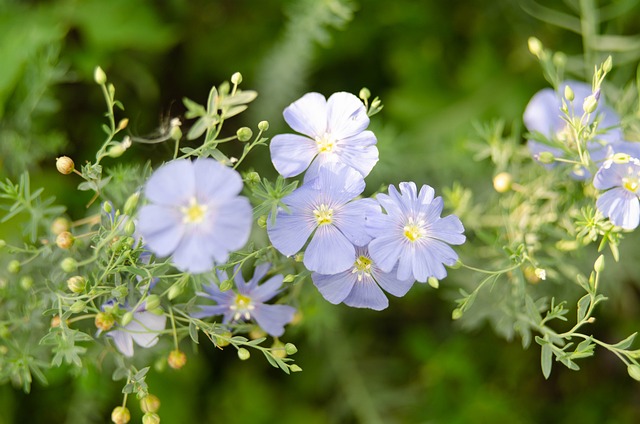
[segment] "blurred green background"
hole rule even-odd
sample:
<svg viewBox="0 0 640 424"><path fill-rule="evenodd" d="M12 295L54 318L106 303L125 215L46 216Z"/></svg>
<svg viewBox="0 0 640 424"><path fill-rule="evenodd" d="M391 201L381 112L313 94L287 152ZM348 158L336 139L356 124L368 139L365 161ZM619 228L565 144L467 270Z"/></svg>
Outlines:
<svg viewBox="0 0 640 424"><path fill-rule="evenodd" d="M535 18L547 7L573 14L580 2L488 0L445 1L431 0L64 0L48 1L0 0L0 175L14 177L25 169L32 171L33 186L42 185L68 207L70 216L82 216L87 197L74 190L78 180L55 173L54 157L65 153L80 163L92 157L102 142L103 99L92 78L94 67L100 64L116 87L133 135L149 136L183 111L182 96L204 103L210 87L240 71L244 77L243 87L261 93L248 112L229 123L230 130L245 125L255 128L260 119L271 121L270 135L289 131L281 116L284 107L308 91L357 93L364 85L384 101L384 111L372 119L371 129L378 135L381 160L368 179L368 190L409 180L434 186L439 194L456 181L474 190L479 198L491 200L493 168L486 162L474 162L467 143L474 138L473 123L502 116L516 132L521 131L521 116L528 99L546 84L535 58L527 51L527 37L536 36L552 49L580 56L582 41L579 35ZM185 343L189 364L180 371L152 371L147 379L151 391L160 397L162 423L576 423L640 423L640 389L615 357L599 350L575 373L557 365L548 381L541 376L538 345L523 351L519 342L500 339L485 324L467 332L451 321L454 292L446 279L438 291L419 284L403 299L393 299L385 312L356 310L323 302L314 288L304 291L302 322L289 328L284 338L300 347L295 360L305 371L288 377L255 354L248 362L240 362L232 349L219 351L202 343L197 354ZM0 423L101 423L120 400L121 385L111 382L109 371L90 365L75 378L62 369L49 372L50 386L35 386L29 396L7 385L0 387ZM639 327L638 290L631 288L598 321L592 330L608 342L624 337ZM630 35L638 32L640 7L631 1L589 2L625 12L601 29ZM173 145L134 145L119 161L161 161L171 156ZM250 164L263 175L275 175L264 150ZM613 74L620 82L633 77L636 63L628 63ZM17 236L16 228L0 227L2 238ZM140 421L140 412L132 401L133 422Z"/></svg>

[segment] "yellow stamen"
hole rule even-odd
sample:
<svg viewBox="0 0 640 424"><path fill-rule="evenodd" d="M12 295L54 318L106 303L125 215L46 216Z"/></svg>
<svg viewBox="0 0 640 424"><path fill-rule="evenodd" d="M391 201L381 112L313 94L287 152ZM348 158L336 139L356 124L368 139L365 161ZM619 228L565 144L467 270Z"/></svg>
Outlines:
<svg viewBox="0 0 640 424"><path fill-rule="evenodd" d="M326 133L321 137L316 137L315 140L317 144L318 152L321 153L329 153L333 152L336 146L336 140L332 137L330 133Z"/></svg>
<svg viewBox="0 0 640 424"><path fill-rule="evenodd" d="M627 190L635 194L640 186L638 179L639 178L628 177L626 177L622 179L622 186Z"/></svg>
<svg viewBox="0 0 640 424"><path fill-rule="evenodd" d="M190 200L189 206L183 207L180 209L183 214L183 223L198 223L202 222L207 211L207 205L198 204L196 199L193 196Z"/></svg>
<svg viewBox="0 0 640 424"><path fill-rule="evenodd" d="M322 203L319 208L315 209L313 212L319 226L320 225L332 224L333 210L326 205Z"/></svg>
<svg viewBox="0 0 640 424"><path fill-rule="evenodd" d="M361 255L356 259L352 273L358 273L357 280L361 282L365 274L370 275L371 271L372 264L372 260L365 256Z"/></svg>
<svg viewBox="0 0 640 424"><path fill-rule="evenodd" d="M420 219L421 220L414 220L414 218L409 218L408 223L404 226L403 231L404 236L411 242L414 242L421 238L425 236L426 232L424 228L424 221Z"/></svg>

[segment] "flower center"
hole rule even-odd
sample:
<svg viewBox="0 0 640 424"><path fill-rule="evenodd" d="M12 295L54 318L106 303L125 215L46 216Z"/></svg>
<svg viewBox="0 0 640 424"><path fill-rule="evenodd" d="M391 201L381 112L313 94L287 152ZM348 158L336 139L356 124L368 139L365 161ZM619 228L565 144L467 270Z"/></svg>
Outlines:
<svg viewBox="0 0 640 424"><path fill-rule="evenodd" d="M237 320L241 318L248 320L251 318L250 312L255 309L255 305L252 304L251 298L241 294L237 294L233 304L228 307L233 311L235 311L234 320Z"/></svg>
<svg viewBox="0 0 640 424"><path fill-rule="evenodd" d="M193 196L190 200L189 206L180 208L180 209L183 214L183 222L193 224L202 222L206 213L207 209L207 205L198 204L196 199Z"/></svg>
<svg viewBox="0 0 640 424"><path fill-rule="evenodd" d="M424 227L424 221L421 219L416 220L413 218L409 218L406 224L403 229L403 234L410 242L414 242L426 235L426 231Z"/></svg>
<svg viewBox="0 0 640 424"><path fill-rule="evenodd" d="M622 178L622 186L627 190L635 194L640 186L640 185L637 177L626 177Z"/></svg>
<svg viewBox="0 0 640 424"><path fill-rule="evenodd" d="M352 273L358 273L357 280L361 282L365 274L370 276L371 271L372 263L371 259L363 255L361 255L356 259Z"/></svg>
<svg viewBox="0 0 640 424"><path fill-rule="evenodd" d="M324 225L332 223L333 215L333 209L329 208L326 204L321 204L318 208L313 211L315 217L318 225Z"/></svg>
<svg viewBox="0 0 640 424"><path fill-rule="evenodd" d="M315 140L317 144L318 152L321 153L329 153L333 152L336 146L336 142L330 133L326 133L321 137L316 137Z"/></svg>

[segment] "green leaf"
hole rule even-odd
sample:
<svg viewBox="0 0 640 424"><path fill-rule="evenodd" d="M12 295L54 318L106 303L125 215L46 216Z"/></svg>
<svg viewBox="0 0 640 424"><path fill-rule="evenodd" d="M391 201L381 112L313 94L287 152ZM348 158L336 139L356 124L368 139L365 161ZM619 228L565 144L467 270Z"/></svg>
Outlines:
<svg viewBox="0 0 640 424"><path fill-rule="evenodd" d="M578 301L577 308L577 322L581 322L584 319L588 309L591 303L591 296L590 294L586 294Z"/></svg>
<svg viewBox="0 0 640 424"><path fill-rule="evenodd" d="M637 332L635 332L623 340L611 346L614 348L624 350L628 349L632 344L637 334Z"/></svg>
<svg viewBox="0 0 640 424"><path fill-rule="evenodd" d="M148 372L150 368L151 367L144 367L135 374L133 378L135 381L141 380L145 377Z"/></svg>
<svg viewBox="0 0 640 424"><path fill-rule="evenodd" d="M198 335L198 329L196 325L193 321L189 321L189 334L191 338L194 343L199 344Z"/></svg>
<svg viewBox="0 0 640 424"><path fill-rule="evenodd" d="M235 106L228 109L224 108L221 114L221 115L223 119L226 119L237 115L244 111L248 108L246 105L241 105L239 106Z"/></svg>
<svg viewBox="0 0 640 424"><path fill-rule="evenodd" d="M220 103L220 108L231 106L241 105L249 103L257 98L258 92L251 90L236 92L235 96L224 98Z"/></svg>
<svg viewBox="0 0 640 424"><path fill-rule="evenodd" d="M536 337L536 341L540 344L540 340L543 340L541 351L541 367L543 375L547 380L550 375L552 367L552 354L553 354L551 346L547 341Z"/></svg>

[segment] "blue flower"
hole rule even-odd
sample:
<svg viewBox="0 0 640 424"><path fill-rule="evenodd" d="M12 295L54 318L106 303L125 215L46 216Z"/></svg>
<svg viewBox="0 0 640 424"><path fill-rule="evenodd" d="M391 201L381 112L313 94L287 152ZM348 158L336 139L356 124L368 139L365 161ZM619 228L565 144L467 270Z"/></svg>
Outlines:
<svg viewBox="0 0 640 424"><path fill-rule="evenodd" d="M381 288L398 297L404 296L412 286L414 282L412 278L401 280L396 277L397 271L394 267L390 272L383 272L371 258L367 248L356 246L356 259L351 268L338 274L328 275L313 273L311 277L314 283L324 298L334 305L342 302L351 307L366 308L377 310L385 309L389 303Z"/></svg>
<svg viewBox="0 0 640 424"><path fill-rule="evenodd" d="M365 228L365 216L380 210L379 206L371 199L352 200L361 194L365 187L363 177L356 171L348 167L336 164L332 164L320 169L317 177L310 180L282 200L290 212L280 209L277 214L275 224L269 218L267 229L270 240L274 247L287 257L297 253L310 240L304 255L304 264L307 269L324 274L334 274L344 271L352 266L356 259L356 252L354 246L362 246L367 244L371 238Z"/></svg>
<svg viewBox="0 0 640 424"><path fill-rule="evenodd" d="M615 225L628 230L635 229L640 223L640 203L639 199L640 179L640 160L632 158L627 161L620 163L609 160L604 163L595 175L593 183L595 188L601 190L608 190L599 196L596 203L597 209Z"/></svg>
<svg viewBox="0 0 640 424"><path fill-rule="evenodd" d="M144 238L145 247L160 257L171 255L172 261L179 270L194 273L201 273L211 270L215 263L223 263L227 260L229 252L240 249L248 239L252 223L252 209L248 199L239 195L243 185L240 175L234 170L223 165L212 159L199 159L193 162L186 160L178 160L167 163L154 172L145 185L145 195L151 203L142 207L139 212L137 232Z"/></svg>
<svg viewBox="0 0 640 424"><path fill-rule="evenodd" d="M389 195L379 193L376 198L387 213L381 213L367 217L367 229L373 238L368 247L371 258L383 272L391 272L397 264L397 279L402 280L412 279L425 283L430 276L441 279L448 275L443 265L451 266L456 263L458 256L448 244L460 245L465 242L464 229L458 217L451 215L440 218L444 203L441 197L434 198L434 190L429 186L423 185L418 194L415 182L404 182L399 184L400 194L393 185L389 187Z"/></svg>
<svg viewBox="0 0 640 424"><path fill-rule="evenodd" d="M202 287L206 293L200 292L196 295L215 301L218 305L208 306L199 305L200 311L190 314L196 318L201 318L219 315L223 315L223 323L227 324L233 321L254 319L259 326L270 335L278 337L284 333L284 325L292 321L296 309L291 306L276 304L264 304L278 293L283 283L283 275L275 275L260 285L257 284L266 274L271 265L266 263L257 266L253 276L249 282L245 282L239 268L236 268L234 280L237 288L237 293L232 290L222 292L214 282Z"/></svg>
<svg viewBox="0 0 640 424"><path fill-rule="evenodd" d="M108 332L106 335L112 338L117 349L125 356L130 357L134 355L133 343L135 342L139 347L148 348L153 346L158 342L159 334L165 329L166 321L166 315L159 315L146 311L142 307L133 313L133 320L125 326Z"/></svg>
<svg viewBox="0 0 640 424"><path fill-rule="evenodd" d="M526 127L531 133L536 132L551 141L559 141L565 143L568 149L576 150L572 145L575 140L561 110L563 98L569 109L569 115L580 118L583 114L583 103L586 97L592 95L591 85L582 82L572 81L566 81L560 85L558 92L550 88L543 89L534 95L526 107L523 119ZM607 156L607 145L622 140L622 132L620 128L620 120L615 111L606 105L603 99L599 99L597 108L590 116L589 124L593 123L597 117L599 133L586 145L592 160L596 163L602 162ZM563 149L551 146L535 140L528 140L528 148L536 161L542 152L550 152L555 157L564 157L565 153ZM566 86L570 87L574 94L574 99L571 103L559 94L564 92ZM585 179L590 175L585 169L575 170L572 176L576 179ZM558 163L546 165L551 168Z"/></svg>
<svg viewBox="0 0 640 424"><path fill-rule="evenodd" d="M286 122L296 131L304 135L287 134L277 135L271 141L270 148L273 165L279 173L285 177L296 176L309 167L308 175L315 176L318 168L327 163L338 162L355 169L363 176L367 176L378 160L378 151L375 145L377 141L375 135L370 131L365 131L370 121L364 105L354 94L339 92L330 96L328 100L320 93L308 93L287 107L283 114Z"/></svg>

